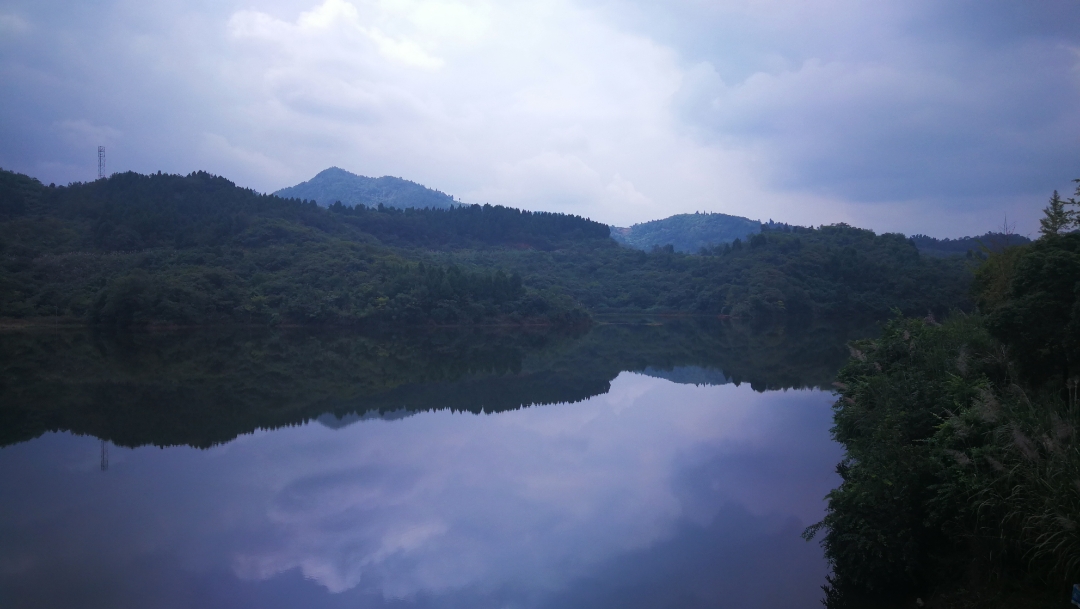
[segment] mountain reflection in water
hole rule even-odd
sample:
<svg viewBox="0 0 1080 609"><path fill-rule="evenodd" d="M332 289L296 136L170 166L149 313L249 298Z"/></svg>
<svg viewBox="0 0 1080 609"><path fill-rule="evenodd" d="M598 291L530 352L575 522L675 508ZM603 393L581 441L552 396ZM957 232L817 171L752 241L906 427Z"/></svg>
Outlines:
<svg viewBox="0 0 1080 609"><path fill-rule="evenodd" d="M602 324L580 335L539 331L442 330L375 337L334 331L243 329L107 334L88 331L0 334L0 446L25 441L51 430L94 435L122 446L185 444L204 448L252 431L301 424L329 413L338 417L375 412L439 410L497 412L535 405L580 401L607 392L610 381L623 371L643 371L649 375L692 384L749 383L755 391L795 388L827 388L847 353L846 340L867 333L867 328L847 329L824 325L796 330L784 328L758 329L712 320L689 319L656 324Z"/></svg>
<svg viewBox="0 0 1080 609"><path fill-rule="evenodd" d="M578 336L541 333L429 332L409 336L369 337L301 332L164 333L109 337L82 332L0 336L3 370L0 473L0 607L713 607L816 606L826 571L820 548L799 539L801 529L820 518L841 449L829 440L831 395L823 390L846 353L847 333L828 328L758 331L728 324L682 321L660 325L602 325ZM100 472L98 439L54 431L88 434L110 440L109 471Z"/></svg>

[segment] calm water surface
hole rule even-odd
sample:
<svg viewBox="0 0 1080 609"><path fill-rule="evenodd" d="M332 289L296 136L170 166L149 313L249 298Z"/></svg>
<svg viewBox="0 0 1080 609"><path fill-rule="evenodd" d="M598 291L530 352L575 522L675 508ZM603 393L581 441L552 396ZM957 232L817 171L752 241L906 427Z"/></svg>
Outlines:
<svg viewBox="0 0 1080 609"><path fill-rule="evenodd" d="M720 368L705 366L639 366L643 372L617 371L602 383L606 390L576 402L546 403L491 413L440 409L438 392L461 405L452 388L470 381L542 378L557 365L602 336L526 347L511 372L474 371L438 383L426 409L347 412L335 383L336 414L314 415L316 408L294 423L253 430L207 448L179 445L126 447L68 431L53 431L0 447L0 607L817 607L826 570L819 545L801 540L800 531L823 516L823 496L839 482L833 470L842 452L829 438L831 394L818 388L757 391L747 382L735 385ZM109 392L128 402L134 385L141 396L160 396L139 408L178 408L161 395L161 378L146 374L49 393L63 378L42 373L43 385L8 387L4 395L33 403L5 419L25 427L50 416L48 427L75 430L121 424L89 420L97 412L107 420ZM192 419L172 421L200 438L197 408ZM205 382L205 375L176 381L179 372L166 366L175 385ZM76 412L55 420L57 400ZM184 370L199 368L189 359L176 364ZM94 375L120 374L106 365ZM80 399L79 388L97 397ZM125 428L112 436L138 434Z"/></svg>

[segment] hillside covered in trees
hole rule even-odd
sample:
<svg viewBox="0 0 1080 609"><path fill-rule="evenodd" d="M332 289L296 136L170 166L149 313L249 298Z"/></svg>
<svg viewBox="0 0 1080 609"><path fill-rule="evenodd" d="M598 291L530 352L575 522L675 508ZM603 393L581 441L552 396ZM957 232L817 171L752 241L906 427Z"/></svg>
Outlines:
<svg viewBox="0 0 1080 609"><path fill-rule="evenodd" d="M115 325L255 323L374 325L396 324L583 323L590 314L640 312L726 315L764 320L820 316L883 317L893 309L920 314L966 306L971 261L923 257L907 238L839 225L813 229L766 225L760 234L694 255L668 249L646 252L625 248L609 238L609 227L580 217L484 205L434 209L334 204L326 208L309 201L259 194L211 174L167 175L120 174L93 182L56 187L13 172L0 172L0 317Z"/></svg>
<svg viewBox="0 0 1080 609"><path fill-rule="evenodd" d="M667 218L636 224L626 228L611 227L612 237L617 241L632 248L646 250L670 245L675 252L696 253L703 248L727 244L737 239L745 240L751 235L761 232L762 223L742 217L719 213L696 213L692 214L679 214Z"/></svg>
<svg viewBox="0 0 1080 609"><path fill-rule="evenodd" d="M465 251L443 256L443 260L463 260L478 266L497 265L521 274L534 287L563 290L593 313L643 312L656 311L714 314L773 321L794 317L842 317L885 318L895 308L915 314L968 306L969 265L962 259L924 258L903 235L882 235L844 225L786 231L770 231L695 255L678 253L668 249L646 252L600 244L580 245L549 251L517 250Z"/></svg>
<svg viewBox="0 0 1080 609"><path fill-rule="evenodd" d="M523 286L521 277L494 269L473 269L425 264L381 243L376 237L313 203L258 194L206 173L194 173L187 176L120 174L90 183L48 188L25 176L5 172L0 175L0 229L3 266L0 270L0 317L56 317L106 325L242 323L305 323L342 324L427 323L450 324L492 322L581 323L587 314L558 294L542 294ZM514 224L513 239L548 240L543 219L514 210L465 208L440 212L476 216L469 231L454 230L454 221L428 230L423 236L471 243L498 242L505 237L483 229L486 221ZM564 221L606 232L606 226L565 216Z"/></svg>
<svg viewBox="0 0 1080 609"><path fill-rule="evenodd" d="M614 240L628 247L646 251L657 249L686 253L698 253L704 250L722 249L724 245L730 245L737 239L745 241L762 232L804 232L811 229L775 221L761 222L741 217L718 213L677 214L663 219L638 224L625 228L611 226L611 235ZM921 234L911 235L910 240L922 255L941 257L957 256L983 257L986 252L999 251L1007 247L1029 243L1031 239L1017 234L997 232L988 232L982 236L938 239Z"/></svg>
<svg viewBox="0 0 1080 609"><path fill-rule="evenodd" d="M411 181L396 177L386 176L375 178L358 175L336 167L331 167L319 173L310 180L273 192L280 197L314 201L324 207L339 202L349 206L364 205L374 207L380 205L399 208L427 208L448 209L456 204L453 197Z"/></svg>

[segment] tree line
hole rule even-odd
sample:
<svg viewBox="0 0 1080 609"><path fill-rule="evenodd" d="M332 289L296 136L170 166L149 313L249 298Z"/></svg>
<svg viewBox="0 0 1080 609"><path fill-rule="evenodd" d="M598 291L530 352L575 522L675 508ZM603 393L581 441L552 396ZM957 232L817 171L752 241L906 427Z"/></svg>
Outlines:
<svg viewBox="0 0 1080 609"><path fill-rule="evenodd" d="M751 238L692 254L665 249L648 252L623 247L610 238L608 226L573 215L525 211L494 205L425 209L333 205L324 209L313 202L263 195L204 172L181 175L123 173L92 182L48 187L26 176L0 171L0 318L53 319L112 326L220 324L224 323L341 325L523 323L585 324L591 315L630 312L720 315L769 322L792 318L841 317L881 318L896 308L908 314L970 306L967 290L975 260L921 256L916 246L901 235L875 233L841 224L808 229L770 222Z"/></svg>

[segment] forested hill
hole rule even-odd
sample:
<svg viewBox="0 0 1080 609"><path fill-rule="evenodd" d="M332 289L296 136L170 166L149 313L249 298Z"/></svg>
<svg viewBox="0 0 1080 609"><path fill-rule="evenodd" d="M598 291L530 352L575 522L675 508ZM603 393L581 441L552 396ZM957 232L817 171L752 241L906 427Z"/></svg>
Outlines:
<svg viewBox="0 0 1080 609"><path fill-rule="evenodd" d="M197 324L232 322L366 324L391 322L452 324L509 321L575 323L586 316L577 306L560 295L540 294L523 286L521 277L492 267L467 269L417 260L417 256L382 243L381 239L412 247L485 247L506 243L528 247L556 247L563 241L589 235L607 242L607 226L576 217L522 212L496 207L464 207L416 214L394 210L327 210L311 202L259 194L202 171L185 176L125 173L92 182L49 188L26 176L0 170L0 317L54 317L119 326L148 323Z"/></svg>
<svg viewBox="0 0 1080 609"><path fill-rule="evenodd" d="M362 205L373 207L380 205L399 208L428 208L447 209L456 205L453 197L411 181L396 177L386 176L375 178L357 175L336 167L331 167L319 173L309 181L278 190L274 194L283 198L293 198L316 201L319 205L328 206L336 202L351 206Z"/></svg>
<svg viewBox="0 0 1080 609"><path fill-rule="evenodd" d="M500 206L482 205L459 206L449 209L403 209L380 207L373 208L360 205L352 207L336 203L329 207L332 217L343 224L377 237L383 243L404 247L465 249L488 246L503 246L515 249L554 250L573 244L608 242L609 230L606 225L576 216L549 212L533 212Z"/></svg>
<svg viewBox="0 0 1080 609"><path fill-rule="evenodd" d="M656 311L730 315L734 317L780 320L795 317L885 318L894 309L925 315L929 309L940 313L966 306L972 266L978 262L961 257L943 258L923 257L903 234L877 235L871 231L840 224L815 228L777 226L744 240L705 250L703 254L685 254L666 249L645 252L622 247L608 240L609 246L579 245L549 252L498 250L456 252L456 258L480 265L496 264L521 274L529 286L563 290L594 313L641 312Z"/></svg>
<svg viewBox="0 0 1080 609"><path fill-rule="evenodd" d="M336 204L325 210L311 201L260 194L204 172L181 175L122 173L106 179L60 187L46 187L26 176L0 170L0 221L13 223L5 234L15 248L12 252L55 253L76 251L127 252L161 248L180 249L203 246L259 246L275 243L310 240L314 235L333 236L364 243L393 243L400 246L470 248L498 245L543 249L559 247L562 242L593 239L607 240L607 226L576 216L543 212L530 212L498 206L478 205L432 210L354 207Z"/></svg>
<svg viewBox="0 0 1080 609"><path fill-rule="evenodd" d="M664 219L637 224L627 228L612 227L611 236L617 241L632 248L644 250L671 245L676 252L697 253L700 249L730 243L737 239L745 240L748 236L761 232L761 223L750 219L719 213L696 213L675 215Z"/></svg>
<svg viewBox="0 0 1080 609"><path fill-rule="evenodd" d="M627 228L611 227L611 238L624 245L639 250L650 251L655 248L666 249L669 245L674 252L698 253L703 249L714 249L739 239L745 241L753 235L765 230L775 232L809 229L771 221L766 223L720 213L696 213L675 215L664 219L637 224ZM1021 235L989 232L981 236L939 239L920 234L912 235L909 240L922 254L935 257L962 256L985 257L987 253L1001 251L1005 248L1030 243L1030 239Z"/></svg>
<svg viewBox="0 0 1080 609"><path fill-rule="evenodd" d="M49 188L26 176L0 170L0 318L48 318L106 325L252 323L379 325L387 324L580 323L591 313L651 312L707 314L778 320L794 317L881 317L893 309L920 314L966 306L973 259L922 257L908 238L839 225L810 228L763 224L761 233L695 254L627 249L609 238L609 227L581 217L484 205L429 209L335 205L323 208L310 201L263 195L202 171L185 176L120 174L89 183Z"/></svg>

